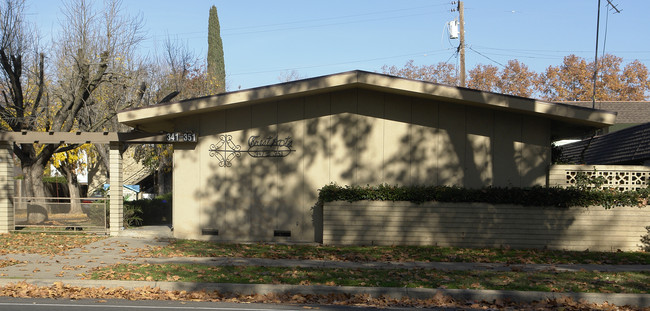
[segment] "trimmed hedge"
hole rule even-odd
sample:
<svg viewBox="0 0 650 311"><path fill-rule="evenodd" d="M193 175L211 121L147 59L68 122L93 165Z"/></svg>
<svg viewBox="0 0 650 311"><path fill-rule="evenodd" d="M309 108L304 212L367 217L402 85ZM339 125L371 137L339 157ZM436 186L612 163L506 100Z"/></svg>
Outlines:
<svg viewBox="0 0 650 311"><path fill-rule="evenodd" d="M624 192L613 190L590 190L574 188L544 187L518 188L508 188L490 187L479 189L470 189L453 186L403 186L382 184L375 186L339 186L335 184L330 184L319 189L319 202L346 201L351 202L364 200L379 201L405 201L419 203L435 201L440 202L477 202L495 204L511 204L527 206L553 206L562 207L599 205L609 208L620 206L645 206L650 193L649 189Z"/></svg>

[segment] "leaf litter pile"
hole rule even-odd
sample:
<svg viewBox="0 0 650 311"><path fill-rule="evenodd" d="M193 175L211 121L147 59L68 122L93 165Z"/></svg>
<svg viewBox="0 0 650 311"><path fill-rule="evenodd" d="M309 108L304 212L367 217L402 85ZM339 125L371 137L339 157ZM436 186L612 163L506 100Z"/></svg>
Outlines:
<svg viewBox="0 0 650 311"><path fill-rule="evenodd" d="M144 300L208 301L216 302L294 304L303 305L305 309L316 308L308 306L318 304L335 305L385 307L415 307L419 308L434 307L446 307L458 310L469 309L500 310L622 310L641 310L643 309L627 306L617 306L606 303L600 304L595 304L575 301L569 298L552 299L527 303L519 303L506 299L497 299L490 301L465 301L455 300L439 291L429 299L416 299L406 298L396 299L384 296L378 297L372 297L368 295L334 294L321 295L303 294L258 294L248 295L226 294L215 291L194 291L162 290L157 287L145 287L132 289L99 287L95 288L88 288L66 285L61 282L56 282L50 286L37 286L23 282L0 287L0 295L21 298L86 299L97 299L97 303L102 303L109 299Z"/></svg>
<svg viewBox="0 0 650 311"><path fill-rule="evenodd" d="M6 259L4 260L0 260L0 268L3 268L9 266L15 265L23 262L13 259Z"/></svg>
<svg viewBox="0 0 650 311"><path fill-rule="evenodd" d="M13 234L0 234L0 245L4 245L0 250L0 255L24 253L48 255L54 255L62 253L72 249L81 247L90 243L98 241L105 238L104 236L77 234L57 234L35 233L15 233Z"/></svg>

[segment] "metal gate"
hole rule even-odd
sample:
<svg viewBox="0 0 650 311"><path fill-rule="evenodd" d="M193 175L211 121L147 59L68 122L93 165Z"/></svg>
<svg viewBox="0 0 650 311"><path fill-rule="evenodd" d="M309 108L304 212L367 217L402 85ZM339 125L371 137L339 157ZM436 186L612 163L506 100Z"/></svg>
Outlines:
<svg viewBox="0 0 650 311"><path fill-rule="evenodd" d="M14 197L14 230L21 230L41 232L63 232L78 231L96 233L107 233L108 206L109 202L107 198L78 198L72 199L63 197Z"/></svg>

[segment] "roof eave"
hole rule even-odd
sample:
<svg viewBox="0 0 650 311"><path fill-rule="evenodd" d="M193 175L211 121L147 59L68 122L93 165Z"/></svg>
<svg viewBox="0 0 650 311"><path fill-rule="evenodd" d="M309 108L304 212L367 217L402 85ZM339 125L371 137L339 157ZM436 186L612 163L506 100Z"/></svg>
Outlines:
<svg viewBox="0 0 650 311"><path fill-rule="evenodd" d="M506 110L520 113L544 116L565 123L596 128L601 128L613 125L617 114L606 111L552 103L526 98L493 93L421 81L400 78L362 71L354 71L256 88L149 107L125 111L118 114L118 120L122 123L138 129L159 131L172 126L172 119L246 105L258 104L263 102L322 93L340 89L361 87L380 91L475 106Z"/></svg>

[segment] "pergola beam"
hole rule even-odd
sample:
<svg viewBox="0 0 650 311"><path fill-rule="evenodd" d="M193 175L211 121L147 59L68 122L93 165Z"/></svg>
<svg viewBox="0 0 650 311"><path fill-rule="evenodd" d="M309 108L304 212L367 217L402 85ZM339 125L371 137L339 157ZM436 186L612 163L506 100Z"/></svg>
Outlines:
<svg viewBox="0 0 650 311"><path fill-rule="evenodd" d="M67 143L70 144L96 143L96 144L125 143L168 143L166 139L166 134L162 134L139 132L127 132L123 133L111 132L42 132L24 131L22 132L0 132L0 141L14 142L19 144L26 143L55 144Z"/></svg>
<svg viewBox="0 0 650 311"><path fill-rule="evenodd" d="M109 132L43 132L24 131L20 132L0 132L0 233L5 233L13 230L14 220L12 201L13 193L13 160L10 151L11 143L24 144L34 143L45 144L81 144L85 143L110 144L110 166L109 170L110 176L109 181L111 185L110 198L118 198L110 201L110 236L118 235L123 228L123 203L122 196L123 192L122 163L122 145L126 143L169 143L165 134L156 134L141 132L129 132L125 133Z"/></svg>

